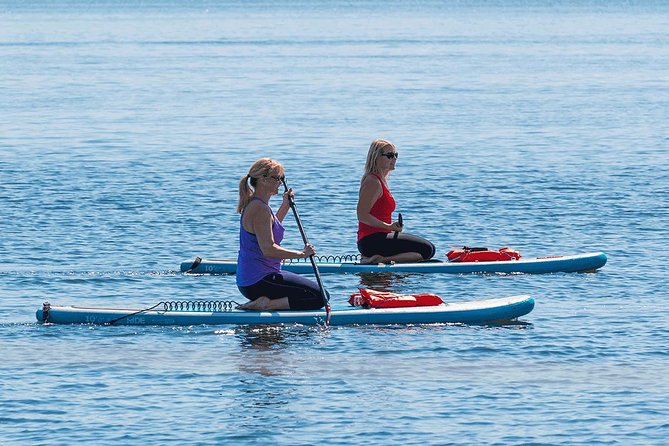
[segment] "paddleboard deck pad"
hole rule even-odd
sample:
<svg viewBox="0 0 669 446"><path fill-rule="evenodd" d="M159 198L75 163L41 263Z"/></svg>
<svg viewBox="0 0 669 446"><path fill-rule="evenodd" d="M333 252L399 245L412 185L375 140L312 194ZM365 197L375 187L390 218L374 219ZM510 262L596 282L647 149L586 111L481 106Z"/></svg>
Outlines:
<svg viewBox="0 0 669 446"><path fill-rule="evenodd" d="M431 261L416 263L362 265L353 260L341 260L331 257L317 258L317 265L320 273L361 273L382 272L405 273L452 273L456 274L477 273L519 273L536 274L566 272L591 272L603 267L607 261L606 255L600 252L573 255L540 257L532 258L522 258L518 260L479 262L461 262ZM231 274L236 273L237 260L214 260L197 258L181 263L180 268L181 272L194 274ZM309 260L304 261L284 261L281 269L300 274L313 274L313 268Z"/></svg>
<svg viewBox="0 0 669 446"><path fill-rule="evenodd" d="M278 324L325 325L326 312L322 310L304 311L246 311L233 309L230 302L208 301L201 302L192 301L187 304L183 302L166 302L158 304L151 309L119 309L89 308L69 306L56 306L46 303L36 313L37 320L43 323L60 324L136 325L161 326L220 325L234 324L243 325ZM535 304L534 299L527 294L508 297L476 301L447 303L435 306L423 307L368 309L357 307L348 307L331 310L330 326L374 324L378 325L456 323L480 325L514 320L531 312Z"/></svg>

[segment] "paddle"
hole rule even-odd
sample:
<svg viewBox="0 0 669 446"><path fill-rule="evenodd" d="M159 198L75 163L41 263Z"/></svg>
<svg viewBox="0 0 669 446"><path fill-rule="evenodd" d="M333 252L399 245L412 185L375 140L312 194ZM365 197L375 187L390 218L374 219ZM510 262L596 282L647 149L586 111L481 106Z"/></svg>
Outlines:
<svg viewBox="0 0 669 446"><path fill-rule="evenodd" d="M330 320L330 312L331 310L328 298L323 286L318 268L315 261L313 253L309 258L311 262L322 297L326 311L326 326L329 326ZM288 194L289 204L294 214L296 222L300 231L303 241L305 245L309 243L300 219L295 202L292 197ZM286 192L289 190L285 180L285 177L280 177Z"/></svg>
<svg viewBox="0 0 669 446"><path fill-rule="evenodd" d="M403 221L402 214L400 213L398 213L398 221L401 227L402 225L403 227ZM399 234L399 231L395 231L394 235L394 239L397 239Z"/></svg>

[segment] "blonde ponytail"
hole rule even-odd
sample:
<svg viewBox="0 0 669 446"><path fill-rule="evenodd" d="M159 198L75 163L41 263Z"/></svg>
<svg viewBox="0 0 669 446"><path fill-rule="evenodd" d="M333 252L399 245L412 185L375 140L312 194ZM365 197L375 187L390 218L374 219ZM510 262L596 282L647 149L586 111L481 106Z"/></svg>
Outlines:
<svg viewBox="0 0 669 446"><path fill-rule="evenodd" d="M241 213L251 200L253 195L253 192L250 187L248 183L251 176L247 175L241 178L239 185L239 199L237 207L237 212Z"/></svg>
<svg viewBox="0 0 669 446"><path fill-rule="evenodd" d="M251 167L248 174L241 178L239 185L239 199L237 207L237 212L240 214L253 198L253 196L258 179L264 176L273 175L284 176L284 167L278 162L269 158L259 158Z"/></svg>

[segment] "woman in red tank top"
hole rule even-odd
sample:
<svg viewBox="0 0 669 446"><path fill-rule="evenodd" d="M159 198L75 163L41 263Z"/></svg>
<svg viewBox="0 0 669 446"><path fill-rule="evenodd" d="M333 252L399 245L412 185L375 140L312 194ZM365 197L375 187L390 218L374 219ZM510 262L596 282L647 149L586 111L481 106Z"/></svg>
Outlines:
<svg viewBox="0 0 669 446"><path fill-rule="evenodd" d="M410 234L402 233L403 227L399 221L392 222L392 213L395 209L396 203L388 187L387 180L389 173L394 170L399 155L394 144L385 140L379 139L373 141L368 152L365 168L365 173L362 177L357 208L358 224L358 248L362 256L361 263L409 263L431 259L435 252L435 248L433 244L422 238Z"/></svg>

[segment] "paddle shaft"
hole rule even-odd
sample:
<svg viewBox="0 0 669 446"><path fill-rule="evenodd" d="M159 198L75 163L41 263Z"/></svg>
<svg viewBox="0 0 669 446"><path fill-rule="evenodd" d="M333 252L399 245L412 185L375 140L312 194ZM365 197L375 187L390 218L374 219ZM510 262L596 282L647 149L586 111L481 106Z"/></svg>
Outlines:
<svg viewBox="0 0 669 446"><path fill-rule="evenodd" d="M401 225L399 226L404 226L404 224L402 222L402 215L401 211L398 215L397 213L397 222ZM396 239L399 234L400 236L400 231L395 231L395 233L392 237Z"/></svg>
<svg viewBox="0 0 669 446"><path fill-rule="evenodd" d="M402 225L403 227L403 218L401 213L398 213L398 221L401 227ZM399 231L395 231L394 235L394 239L397 239L399 234Z"/></svg>
<svg viewBox="0 0 669 446"><path fill-rule="evenodd" d="M326 310L328 322L329 324L330 307L329 300L323 286L318 268L313 254L309 256L322 297ZM305 245L309 243L298 213L296 205L292 197L288 196L290 206L294 214L296 222L300 231L303 241ZM281 179L286 192L288 191L288 187L284 178Z"/></svg>

